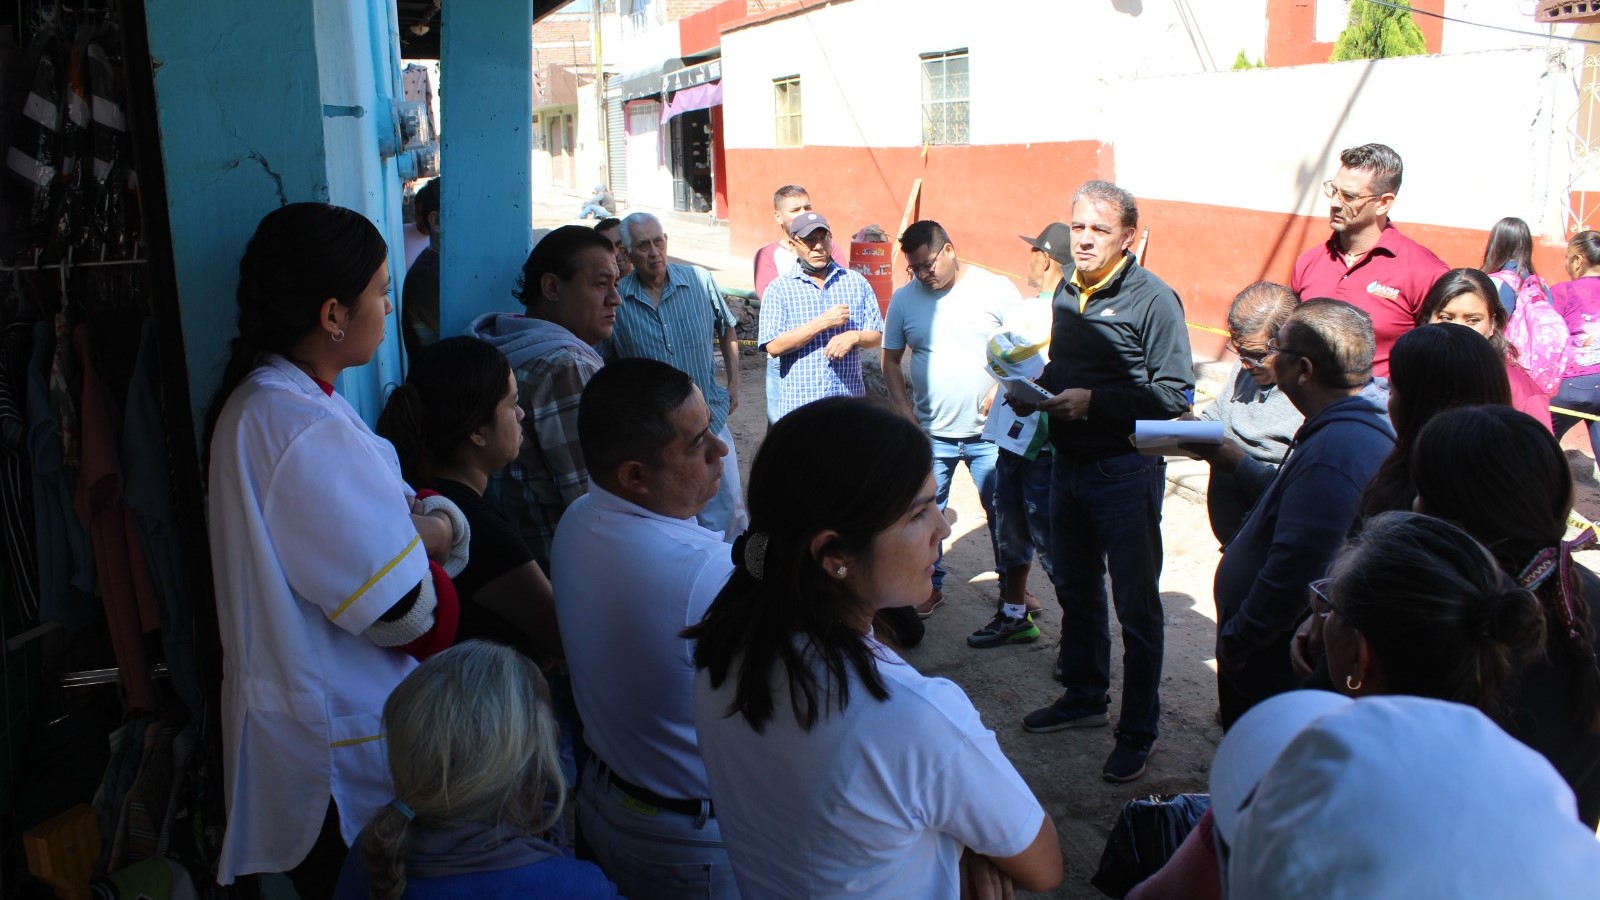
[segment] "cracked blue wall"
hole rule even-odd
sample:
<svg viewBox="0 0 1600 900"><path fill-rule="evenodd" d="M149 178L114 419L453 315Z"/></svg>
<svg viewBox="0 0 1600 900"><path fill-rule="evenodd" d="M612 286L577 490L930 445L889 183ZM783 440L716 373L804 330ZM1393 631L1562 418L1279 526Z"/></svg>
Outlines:
<svg viewBox="0 0 1600 900"><path fill-rule="evenodd" d="M182 324L195 420L200 424L226 360L238 317L235 296L239 259L261 216L287 202L329 199L312 2L240 3L209 0L146 0L146 6Z"/></svg>

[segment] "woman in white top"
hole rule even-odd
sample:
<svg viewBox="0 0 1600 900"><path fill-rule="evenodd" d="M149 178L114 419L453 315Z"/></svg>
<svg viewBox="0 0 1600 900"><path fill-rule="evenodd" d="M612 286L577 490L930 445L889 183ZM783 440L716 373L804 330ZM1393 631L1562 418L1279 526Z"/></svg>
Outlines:
<svg viewBox="0 0 1600 900"><path fill-rule="evenodd" d="M924 677L873 635L871 622L878 609L913 605L927 598L941 540L951 532L935 501L929 441L915 423L870 400L831 397L802 407L772 426L755 459L749 484L750 528L732 545L736 570L700 623L684 633L696 643L695 723L714 803L742 895L748 900L769 897L863 897L956 898L965 883L997 896L1009 879L1027 890L1049 890L1060 883L1064 869L1053 825L960 688L945 679Z"/></svg>
<svg viewBox="0 0 1600 900"><path fill-rule="evenodd" d="M449 645L455 631L455 597L435 560L445 558L458 535L444 516L423 513L403 481L392 447L372 433L332 386L341 370L367 363L384 337L390 287L385 243L373 225L352 210L303 202L276 209L262 220L240 263L238 336L208 419L209 529L223 658L222 710L227 828L217 875L221 884L251 873L288 871L301 896L330 896L347 843L391 796L381 718L385 698L419 659Z"/></svg>

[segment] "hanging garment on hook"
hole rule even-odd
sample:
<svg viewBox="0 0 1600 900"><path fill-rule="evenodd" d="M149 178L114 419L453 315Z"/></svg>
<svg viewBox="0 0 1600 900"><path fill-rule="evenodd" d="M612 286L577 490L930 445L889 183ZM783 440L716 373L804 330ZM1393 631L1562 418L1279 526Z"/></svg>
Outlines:
<svg viewBox="0 0 1600 900"><path fill-rule="evenodd" d="M30 91L24 104L22 116L17 120L7 152L5 167L19 206L23 209L30 239L38 246L43 246L58 215L58 207L64 186L61 177L61 132L65 101L65 50L60 32L54 28L47 28L37 34L30 50L33 72Z"/></svg>

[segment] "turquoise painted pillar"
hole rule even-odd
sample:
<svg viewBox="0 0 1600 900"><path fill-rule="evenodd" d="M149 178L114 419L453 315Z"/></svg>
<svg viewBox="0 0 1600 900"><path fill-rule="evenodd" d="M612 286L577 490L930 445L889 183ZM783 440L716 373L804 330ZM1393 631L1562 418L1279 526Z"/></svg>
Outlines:
<svg viewBox="0 0 1600 900"><path fill-rule="evenodd" d="M445 0L441 36L441 171L444 177L441 199L441 334L460 334L476 316L486 312L521 310L511 293L531 244L532 61L531 54L532 0Z"/></svg>
<svg viewBox="0 0 1600 900"><path fill-rule="evenodd" d="M176 274L194 419L199 427L224 367L237 319L235 297L239 259L260 217L287 202L328 199L313 8L310 3L220 3L213 0L145 0Z"/></svg>

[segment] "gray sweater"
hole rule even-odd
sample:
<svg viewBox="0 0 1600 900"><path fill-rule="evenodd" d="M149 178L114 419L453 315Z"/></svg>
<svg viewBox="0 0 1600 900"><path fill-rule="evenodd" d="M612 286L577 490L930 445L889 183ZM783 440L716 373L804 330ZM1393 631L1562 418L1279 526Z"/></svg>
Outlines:
<svg viewBox="0 0 1600 900"><path fill-rule="evenodd" d="M1208 512L1212 529L1219 542L1226 543L1232 538L1253 506L1276 475L1293 438L1303 421L1303 416L1276 386L1262 387L1236 362L1229 374L1226 390L1203 410L1199 419L1222 422L1226 437L1239 443L1246 455L1233 473L1212 468L1207 496Z"/></svg>

